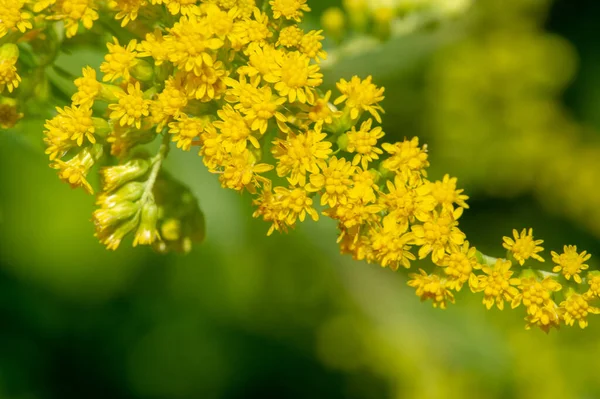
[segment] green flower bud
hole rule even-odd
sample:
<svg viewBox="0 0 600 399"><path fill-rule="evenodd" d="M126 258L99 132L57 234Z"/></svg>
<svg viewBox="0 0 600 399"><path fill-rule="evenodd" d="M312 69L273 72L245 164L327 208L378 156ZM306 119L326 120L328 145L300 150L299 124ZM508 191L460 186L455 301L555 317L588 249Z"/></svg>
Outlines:
<svg viewBox="0 0 600 399"><path fill-rule="evenodd" d="M102 168L100 172L103 184L103 188L105 192L110 192L119 187L125 183L135 179L145 174L148 170L150 166L150 162L147 160L138 158L129 161L125 164Z"/></svg>
<svg viewBox="0 0 600 399"><path fill-rule="evenodd" d="M158 214L159 214L157 205L153 202L148 202L142 207L141 216L141 221L134 238L133 246L142 245L150 245L159 238L157 228Z"/></svg>

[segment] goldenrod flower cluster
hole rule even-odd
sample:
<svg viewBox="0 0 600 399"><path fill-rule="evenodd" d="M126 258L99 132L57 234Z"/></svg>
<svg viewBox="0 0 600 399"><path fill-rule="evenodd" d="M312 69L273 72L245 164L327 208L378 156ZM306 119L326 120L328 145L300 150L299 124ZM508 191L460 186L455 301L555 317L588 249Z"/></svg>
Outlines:
<svg viewBox="0 0 600 399"><path fill-rule="evenodd" d="M308 217L316 221L323 215L336 221L339 228L338 242L343 253L394 270L411 267L417 259L430 259L435 267L412 274L409 284L423 300L431 300L435 307L445 308L464 287L481 294L486 307L525 306L528 326L536 325L546 331L561 324L587 326L587 314L600 312L592 303L600 293L600 274L593 272L583 275L589 255L568 245L562 254L553 252L554 272L519 269L526 263L542 261L540 240L534 240L531 228L504 240L508 259L492 259L475 250L458 225L469 198L457 186L457 179L447 175L441 180L428 180L428 150L416 137L397 142L385 142L382 122L384 91L370 77L339 80L335 92L322 90L321 61L327 57L322 45L322 31L303 29L300 23L310 8L305 0L112 0L105 2L86 0L0 1L10 18L1 21L4 34L31 29L35 12L47 20L62 20L68 38L106 14L119 21L124 35L112 38L99 71L87 66L76 81L71 105L57 109L57 114L45 123L44 139L52 166L65 182L93 194L88 175L98 166L101 184L93 219L98 239L110 249L116 249L127 234L133 233L133 245L152 245L159 251L189 251L193 242L203 239L203 217L191 192L161 168L172 143L183 151L197 151L208 170L218 176L222 186L253 196L254 216L271 224L268 233L288 231ZM13 44L3 48L0 58L0 89L14 90L20 82L15 68L17 47Z"/></svg>

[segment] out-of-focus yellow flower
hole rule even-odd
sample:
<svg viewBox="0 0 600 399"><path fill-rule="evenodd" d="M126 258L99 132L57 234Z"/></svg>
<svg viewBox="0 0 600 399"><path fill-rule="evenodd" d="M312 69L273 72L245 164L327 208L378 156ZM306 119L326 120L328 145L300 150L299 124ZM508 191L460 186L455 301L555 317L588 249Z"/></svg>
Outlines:
<svg viewBox="0 0 600 399"><path fill-rule="evenodd" d="M304 12L309 12L310 8L306 4L306 0L270 0L269 3L273 11L273 16L276 20L282 17L288 20L292 19L296 21L296 22L300 22Z"/></svg>
<svg viewBox="0 0 600 399"><path fill-rule="evenodd" d="M9 32L16 31L24 32L28 29L32 29L32 22L31 24L32 15L28 11L24 10L25 0L0 0L0 24L0 38L4 36Z"/></svg>

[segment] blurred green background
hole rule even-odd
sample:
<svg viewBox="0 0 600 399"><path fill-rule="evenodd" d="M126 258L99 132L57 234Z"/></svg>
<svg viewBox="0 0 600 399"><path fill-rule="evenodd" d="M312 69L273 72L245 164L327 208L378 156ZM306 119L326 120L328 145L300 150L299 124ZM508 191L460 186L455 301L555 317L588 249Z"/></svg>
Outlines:
<svg viewBox="0 0 600 399"><path fill-rule="evenodd" d="M0 133L0 399L137 398L600 398L598 371L600 355L600 319L592 318L588 329L566 328L546 334L537 330L525 331L522 311L485 311L480 297L463 292L445 312L421 303L406 284L407 274L369 266L338 255L334 222L306 223L287 235L266 236L267 224L251 218L250 198L220 188L217 177L208 173L195 153L172 152L166 167L193 189L207 218L207 240L187 255L158 256L146 248L131 249L127 243L116 252L108 252L95 240L90 219L94 200L81 191L73 191L57 179L41 149L41 121L32 121L11 132ZM398 1L405 13L394 20L383 42L369 33L382 33L381 26L371 20L364 33L348 30L342 43L329 42L330 58L323 66L331 87L337 78L372 74L376 83L386 87L384 130L389 141L417 135L429 145L432 179L454 174L471 197L461 225L474 245L490 255L502 256L500 239L514 228L533 227L536 236L545 239L546 254L571 243L592 253L591 268L598 269L600 226L600 92L599 2L591 0L498 0L464 1ZM77 74L84 63L99 64L99 57L80 41L72 54L60 57L60 66ZM320 13L341 1L308 0L314 11L308 24L317 27Z"/></svg>

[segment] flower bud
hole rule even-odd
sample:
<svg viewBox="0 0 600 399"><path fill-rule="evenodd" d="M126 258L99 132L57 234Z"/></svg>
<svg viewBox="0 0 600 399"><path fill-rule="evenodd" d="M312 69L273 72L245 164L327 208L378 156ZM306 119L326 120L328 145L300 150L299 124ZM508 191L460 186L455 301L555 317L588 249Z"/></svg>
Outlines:
<svg viewBox="0 0 600 399"><path fill-rule="evenodd" d="M347 149L348 143L349 141L348 136L345 132L344 134L340 135L337 140L337 144L340 150L344 151Z"/></svg>
<svg viewBox="0 0 600 399"><path fill-rule="evenodd" d="M156 226L159 214L157 205L153 202L148 202L142 207L140 224L136 232L134 239L133 246L142 245L149 245L160 238Z"/></svg>
<svg viewBox="0 0 600 399"><path fill-rule="evenodd" d="M132 76L138 80L147 82L153 80L154 76L154 70L152 66L146 61L142 59L137 59L137 63L133 67L130 72Z"/></svg>
<svg viewBox="0 0 600 399"><path fill-rule="evenodd" d="M117 223L130 218L138 212L140 208L140 202L122 201L109 208L100 208L93 212L93 220L96 226L97 231L104 231L110 228Z"/></svg>
<svg viewBox="0 0 600 399"><path fill-rule="evenodd" d="M124 164L104 168L100 170L100 172L102 179L104 192L110 192L119 187L125 183L135 179L145 174L148 170L150 166L150 162L144 159L138 159L140 158L131 160Z"/></svg>
<svg viewBox="0 0 600 399"><path fill-rule="evenodd" d="M96 204L108 208L114 207L118 203L124 201L130 201L134 202L140 199L144 191L145 187L145 183L141 182L129 182L112 194L104 193L99 194L97 199Z"/></svg>

